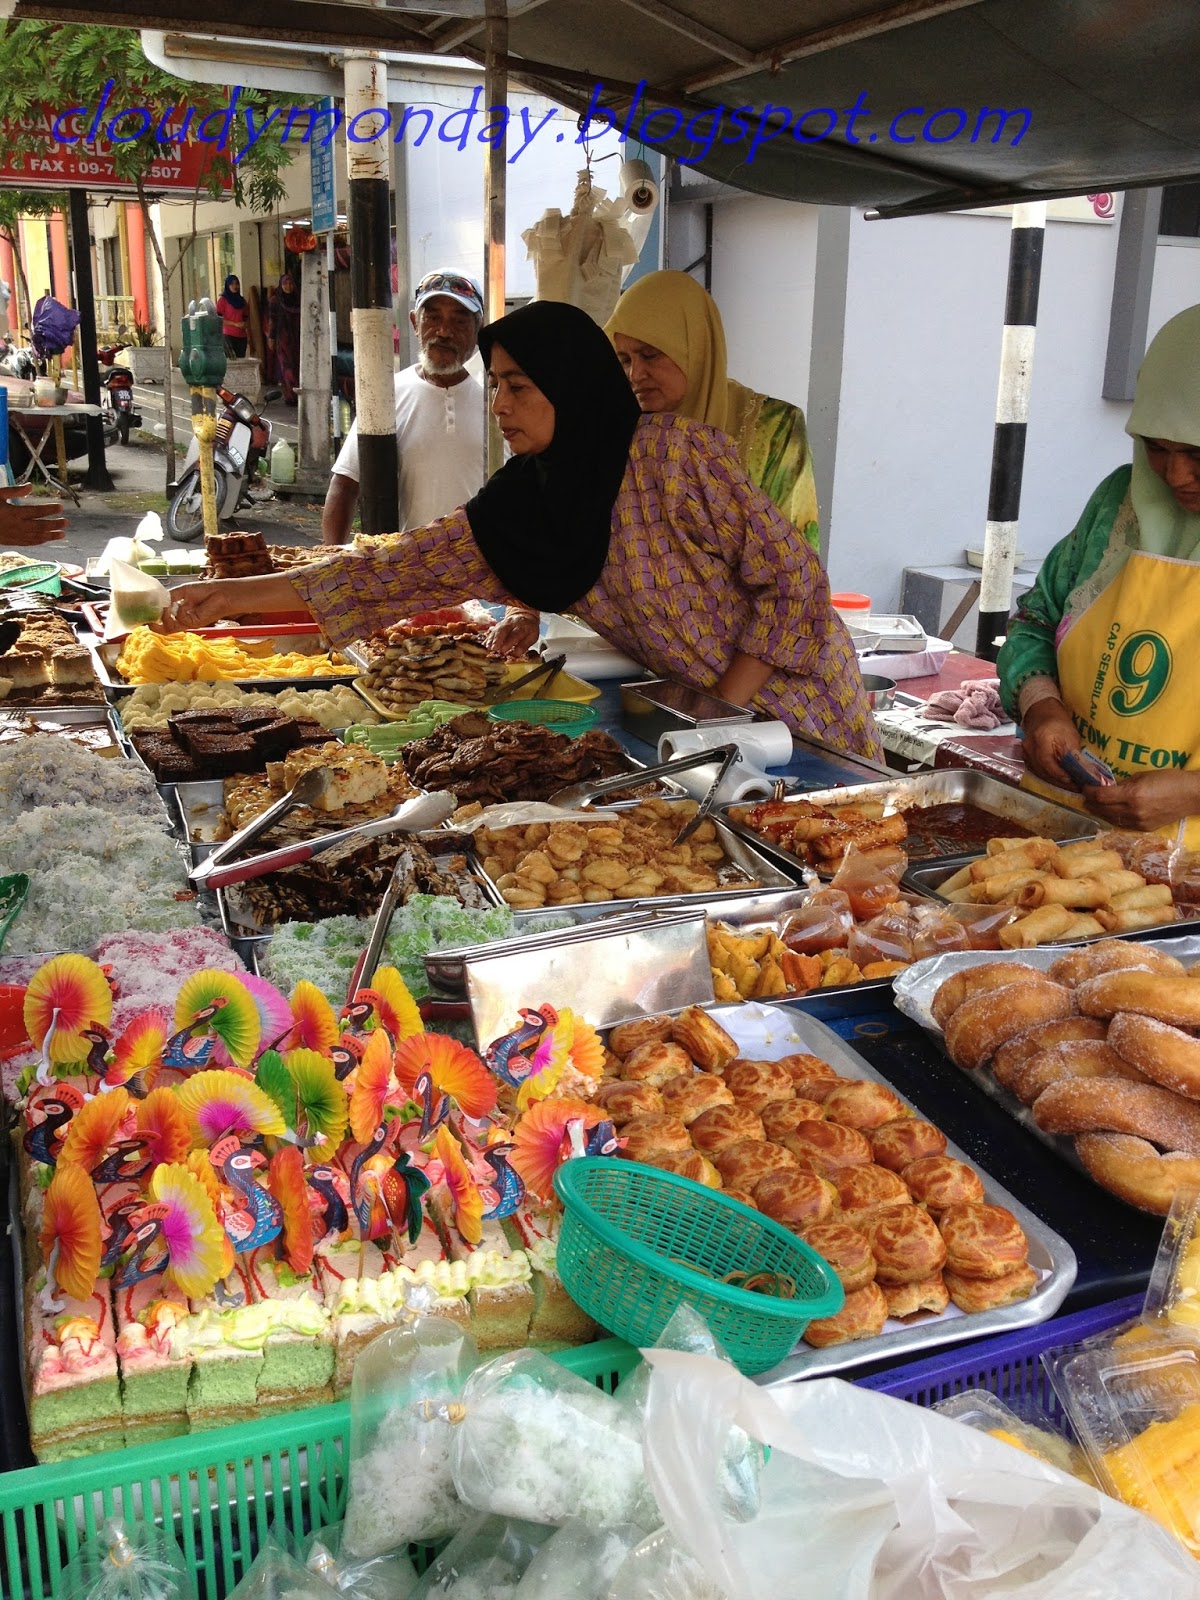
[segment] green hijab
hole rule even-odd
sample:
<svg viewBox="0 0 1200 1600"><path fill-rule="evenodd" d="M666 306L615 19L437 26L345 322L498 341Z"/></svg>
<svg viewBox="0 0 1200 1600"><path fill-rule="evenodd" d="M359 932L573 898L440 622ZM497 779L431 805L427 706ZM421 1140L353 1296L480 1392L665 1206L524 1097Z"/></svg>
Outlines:
<svg viewBox="0 0 1200 1600"><path fill-rule="evenodd" d="M1161 439L1200 448L1200 304L1183 311L1166 323L1152 340L1138 373L1134 404L1125 430L1134 438L1131 499L1140 530L1140 548L1151 554L1190 560L1200 559L1200 514L1185 512L1166 483L1149 466L1143 439Z"/></svg>

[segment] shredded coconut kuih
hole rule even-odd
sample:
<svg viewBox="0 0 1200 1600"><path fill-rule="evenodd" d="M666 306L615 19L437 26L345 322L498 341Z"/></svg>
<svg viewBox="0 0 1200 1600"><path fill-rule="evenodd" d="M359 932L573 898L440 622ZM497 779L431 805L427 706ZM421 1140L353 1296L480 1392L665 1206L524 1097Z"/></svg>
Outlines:
<svg viewBox="0 0 1200 1600"><path fill-rule="evenodd" d="M0 748L0 824L10 823L31 808L81 803L93 810L145 818L165 826L166 815L152 777L139 765L129 761L106 759L55 736L36 735Z"/></svg>

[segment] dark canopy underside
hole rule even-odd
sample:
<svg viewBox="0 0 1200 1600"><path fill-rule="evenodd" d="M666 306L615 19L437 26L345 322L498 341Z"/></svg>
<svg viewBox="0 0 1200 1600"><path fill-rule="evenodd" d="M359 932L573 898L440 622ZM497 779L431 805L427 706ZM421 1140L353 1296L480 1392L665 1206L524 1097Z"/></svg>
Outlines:
<svg viewBox="0 0 1200 1600"><path fill-rule="evenodd" d="M508 65L512 77L579 111L590 104L596 82L606 85L601 103L624 119L639 80L649 83L632 126L649 110L676 106L705 138L716 106L755 108L743 118L752 134L766 105L787 109L790 121L812 111L800 130L814 139L838 112L836 131L817 142L801 142L788 131L768 140L748 162L749 138L710 150L679 136L660 147L694 164L702 175L752 192L811 203L863 205L900 214L1200 179L1200 0L905 0L884 10L862 0L512 0L526 7L508 20ZM483 58L484 24L480 14L450 16L340 0L101 0L17 0L14 17L204 31L213 34ZM864 113L855 126L859 145L846 141L847 110L860 98ZM484 0L444 0L478 13ZM663 116L651 129L666 134L675 119ZM901 112L895 131L912 143L892 141L888 128ZM1010 115L997 140L1001 110Z"/></svg>

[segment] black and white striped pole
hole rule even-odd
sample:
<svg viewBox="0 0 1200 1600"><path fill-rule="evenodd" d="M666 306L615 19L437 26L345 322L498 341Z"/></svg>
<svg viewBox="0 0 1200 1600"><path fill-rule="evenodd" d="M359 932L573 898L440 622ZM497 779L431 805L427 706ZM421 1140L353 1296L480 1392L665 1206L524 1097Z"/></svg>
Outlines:
<svg viewBox="0 0 1200 1600"><path fill-rule="evenodd" d="M346 125L355 135L347 139L352 325L359 466L359 510L362 532L372 534L395 532L399 527L398 471L393 374L393 321L390 273L390 184L391 154L387 123L378 110L387 105L387 65L375 55L347 53L344 63ZM375 110L375 118L356 122L362 113Z"/></svg>
<svg viewBox="0 0 1200 1600"><path fill-rule="evenodd" d="M1006 304L980 595L976 655L994 662L1008 627L1017 547L1018 525L1046 215L1045 202L1015 205L1013 213Z"/></svg>

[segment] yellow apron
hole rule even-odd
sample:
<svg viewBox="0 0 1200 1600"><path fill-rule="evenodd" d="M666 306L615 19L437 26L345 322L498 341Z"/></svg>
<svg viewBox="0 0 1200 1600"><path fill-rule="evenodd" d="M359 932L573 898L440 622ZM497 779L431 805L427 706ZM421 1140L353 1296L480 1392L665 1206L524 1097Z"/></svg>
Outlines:
<svg viewBox="0 0 1200 1600"><path fill-rule="evenodd" d="M1056 646L1060 692L1087 749L1106 763L1120 779L1157 771L1200 769L1200 690L1194 666L1195 627L1200 623L1200 563L1134 552L1114 579L1072 625ZM1021 786L1076 809L1084 809L1079 794L1044 782L1027 772ZM1200 848L1200 814L1189 817L1184 841L1190 849ZM1174 836L1176 824L1158 831Z"/></svg>

